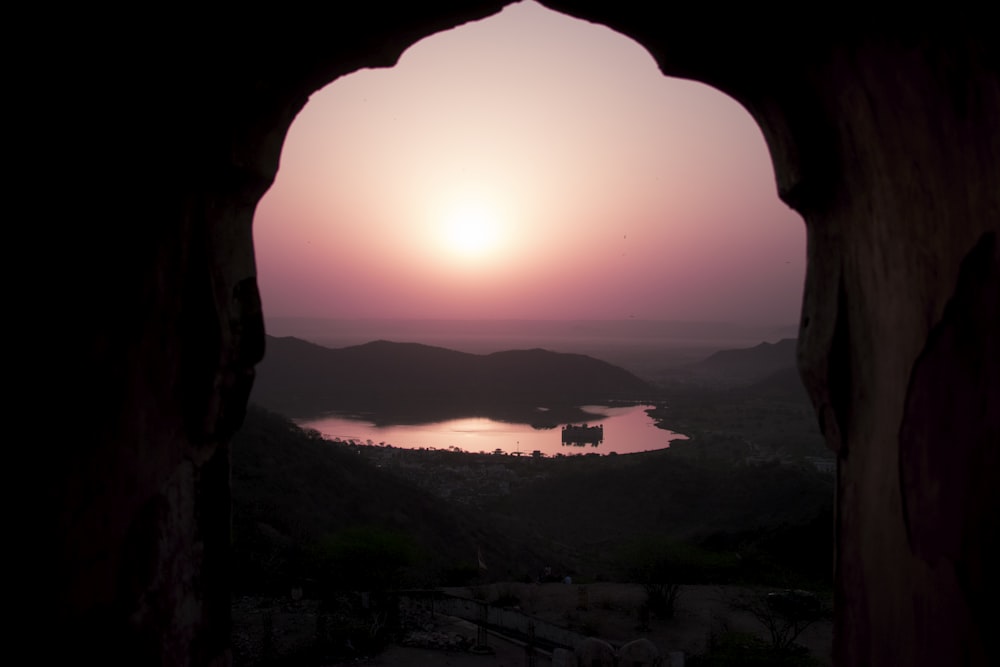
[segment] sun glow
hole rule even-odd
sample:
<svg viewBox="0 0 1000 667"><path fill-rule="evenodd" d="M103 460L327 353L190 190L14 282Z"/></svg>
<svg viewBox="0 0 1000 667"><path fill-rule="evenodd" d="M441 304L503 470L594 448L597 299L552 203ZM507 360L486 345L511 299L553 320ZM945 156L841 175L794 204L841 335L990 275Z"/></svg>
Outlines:
<svg viewBox="0 0 1000 667"><path fill-rule="evenodd" d="M463 203L452 208L444 217L441 229L441 244L454 257L467 260L481 259L496 254L502 244L501 224L497 212L485 204L475 203Z"/></svg>
<svg viewBox="0 0 1000 667"><path fill-rule="evenodd" d="M490 19L468 23L413 44L392 68L363 68L314 93L288 129L275 182L255 209L253 230L261 292L272 316L475 319L653 319L794 321L800 307L805 258L805 230L800 217L775 197L773 169L761 131L741 105L702 83L664 77L648 50L606 27L569 18L531 2L512 2Z"/></svg>

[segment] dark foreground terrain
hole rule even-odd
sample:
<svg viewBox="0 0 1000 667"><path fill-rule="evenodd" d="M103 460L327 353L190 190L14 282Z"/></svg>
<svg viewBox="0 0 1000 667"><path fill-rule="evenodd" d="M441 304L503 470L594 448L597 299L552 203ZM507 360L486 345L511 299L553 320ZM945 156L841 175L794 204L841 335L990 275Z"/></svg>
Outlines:
<svg viewBox="0 0 1000 667"><path fill-rule="evenodd" d="M492 409L506 411L564 394L591 397L606 383L622 391L655 396L651 417L690 437L663 450L626 455L513 456L446 449L413 450L325 440L278 414L252 404L233 446L234 643L238 665L277 664L492 665L548 664L559 642L548 644L501 624L520 617L560 634L563 647L597 636L617 646L641 636L653 641L662 653L684 651L691 665L812 665L829 663L828 595L832 570L832 467L818 435L814 414L793 367L794 340L721 352L663 374L654 385L598 360L538 350L475 356L426 346L378 342L334 351L294 339L269 339L271 361L256 392L273 406L379 407L385 421L410 410L427 420L495 400ZM469 603L492 614L490 651L480 651L479 612L446 610ZM788 590L804 591L806 606L776 607ZM559 408L570 416L579 404L563 398Z"/></svg>
<svg viewBox="0 0 1000 667"><path fill-rule="evenodd" d="M691 652L709 651L713 632L726 639L743 631L722 623L715 631L710 621L723 612L694 602L693 591L798 588L825 594L830 578L832 479L799 459L730 460L727 440L699 434L669 450L622 456L578 456L550 459L346 446L306 433L282 416L252 406L245 425L233 444L233 526L238 600L258 600L235 615L235 633L273 634L283 618L299 618L301 664L325 664L363 653L370 656L403 639L403 629L377 592L427 587L461 589L542 614L562 615L555 621L585 634L607 634L616 623L641 625L639 615ZM542 605L540 592L617 584L646 592L661 584L680 584L689 594L678 597L674 616L592 598L589 615ZM482 489L482 493L443 498L438 481L457 475ZM274 614L274 609L309 603L324 611L304 616ZM684 618L698 627L682 642L676 635ZM242 664L259 664L260 647L241 656ZM356 591L369 591L365 607ZM508 586L506 594L483 586Z"/></svg>
<svg viewBox="0 0 1000 667"><path fill-rule="evenodd" d="M775 653L769 648L770 636L764 624L750 612L736 607L739 601L757 593L758 589L733 586L693 585L683 587L673 619L650 619L643 627L639 615L646 595L641 585L609 582L585 584L501 582L488 585L445 589L449 593L462 596L478 596L489 601L503 601L510 613L525 613L540 623L550 623L587 636L597 637L617 648L642 637L652 642L661 656L682 652L686 665L797 665L817 667L831 665L832 623L823 618L807 626L796 638L794 649ZM310 663L322 665L364 664L379 667L521 667L532 663L538 667L553 664L553 648L498 630L490 630L485 638L486 651L476 651L479 636L477 622L441 613L411 616L394 638L373 655L349 651ZM260 636L264 618L269 615L273 631L289 644L296 640L306 645L315 639L308 634L316 625L316 606L306 602L264 600L240 598L235 605L237 664L262 664L264 649ZM272 645L269 650L276 653L281 647Z"/></svg>

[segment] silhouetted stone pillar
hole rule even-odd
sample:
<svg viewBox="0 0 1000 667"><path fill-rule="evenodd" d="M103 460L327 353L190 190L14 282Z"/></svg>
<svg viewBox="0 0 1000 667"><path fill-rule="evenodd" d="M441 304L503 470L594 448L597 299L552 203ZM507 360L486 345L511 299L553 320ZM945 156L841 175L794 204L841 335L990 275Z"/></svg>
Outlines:
<svg viewBox="0 0 1000 667"><path fill-rule="evenodd" d="M660 18L650 11L569 0L544 4L607 24L639 40L666 72L708 82L739 100L758 121L771 152L779 195L806 220L808 264L799 339L799 365L829 447L837 454L834 653L837 665L1000 664L997 644L987 639L999 623L997 570L985 564L1000 562L1000 426L1000 390L998 278L1000 221L1000 52L986 15L970 6L902 13L876 8L828 17L821 33L812 29L813 19L794 10L781 18L784 31L739 10L716 23L686 7ZM673 27L692 18L691 24L714 28L691 38Z"/></svg>

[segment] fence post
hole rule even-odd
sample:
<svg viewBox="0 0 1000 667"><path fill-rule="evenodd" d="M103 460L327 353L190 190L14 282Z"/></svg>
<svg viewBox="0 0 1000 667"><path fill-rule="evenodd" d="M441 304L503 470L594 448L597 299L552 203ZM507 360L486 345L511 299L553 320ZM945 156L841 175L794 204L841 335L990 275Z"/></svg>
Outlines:
<svg viewBox="0 0 1000 667"><path fill-rule="evenodd" d="M476 645L472 648L472 652L479 653L492 653L493 651L488 645L488 635L487 631L488 617L488 606L486 602L482 601L478 601L478 612L477 635Z"/></svg>
<svg viewBox="0 0 1000 667"><path fill-rule="evenodd" d="M535 657L536 653L535 648L535 626L534 621L529 620L527 628L527 640L525 645L526 659L526 667L535 667L536 662Z"/></svg>

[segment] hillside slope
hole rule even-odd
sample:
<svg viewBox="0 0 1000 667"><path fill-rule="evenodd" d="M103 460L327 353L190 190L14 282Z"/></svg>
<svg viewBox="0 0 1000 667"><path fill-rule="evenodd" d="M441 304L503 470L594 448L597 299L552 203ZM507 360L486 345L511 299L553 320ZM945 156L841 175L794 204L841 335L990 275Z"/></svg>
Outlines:
<svg viewBox="0 0 1000 667"><path fill-rule="evenodd" d="M732 382L751 382L759 380L779 371L795 366L797 339L783 339L775 343L762 342L754 347L747 348L720 350L690 368L697 373Z"/></svg>
<svg viewBox="0 0 1000 667"><path fill-rule="evenodd" d="M643 536L663 536L694 543L713 541L733 549L732 541L755 540L768 533L798 529L815 521L818 516L827 517L832 506L833 491L832 478L804 468L771 463L753 466L703 464L670 450L614 457L567 459L549 479L520 487L517 493L498 500L487 507L498 527L506 526L557 542L598 563L605 561L611 569L623 546ZM817 542L803 543L783 554L790 559L801 558L804 565L824 567L825 558L815 555L828 553L830 535L824 535ZM695 450L699 444L680 442L675 447Z"/></svg>
<svg viewBox="0 0 1000 667"><path fill-rule="evenodd" d="M240 590L288 590L288 584L325 578L316 557L326 541L353 530L375 530L411 543L420 558L408 574L408 584L446 581L451 573L475 574L479 549L489 562L503 562L527 571L537 569L544 559L532 545L521 544L485 525L466 508L451 505L380 469L353 452L305 432L284 417L251 404L244 425L232 441L232 501L236 588Z"/></svg>
<svg viewBox="0 0 1000 667"><path fill-rule="evenodd" d="M391 466L377 467L363 453L310 435L283 417L251 405L245 425L232 443L232 481L235 582L237 590L287 591L289 585L331 576L315 557L331 539L355 529L374 529L413 543L420 557L407 573L406 585L423 585L479 578L521 580L549 566L587 576L616 576L623 548L643 537L655 535L732 551L765 553L768 560L822 580L829 572L832 478L802 468L782 465L736 466L701 463L680 451L667 450L614 457L572 457L538 460L451 453L439 464L473 477L490 468L507 467L518 471L510 493L465 506L434 496L402 478ZM422 475L440 475L446 472L398 450L397 465L422 467ZM490 571L477 572L477 556L481 551ZM678 443L695 451L700 444Z"/></svg>
<svg viewBox="0 0 1000 667"><path fill-rule="evenodd" d="M381 341L343 348L327 348L292 337L280 338L268 337L265 358L259 365L251 399L264 407L295 417L308 417L331 411L392 414L431 420L474 414L497 414L541 406L573 406L619 399L644 399L654 393L649 384L623 369L585 355L558 353L539 349L506 351L483 355L465 353L427 345Z"/></svg>

